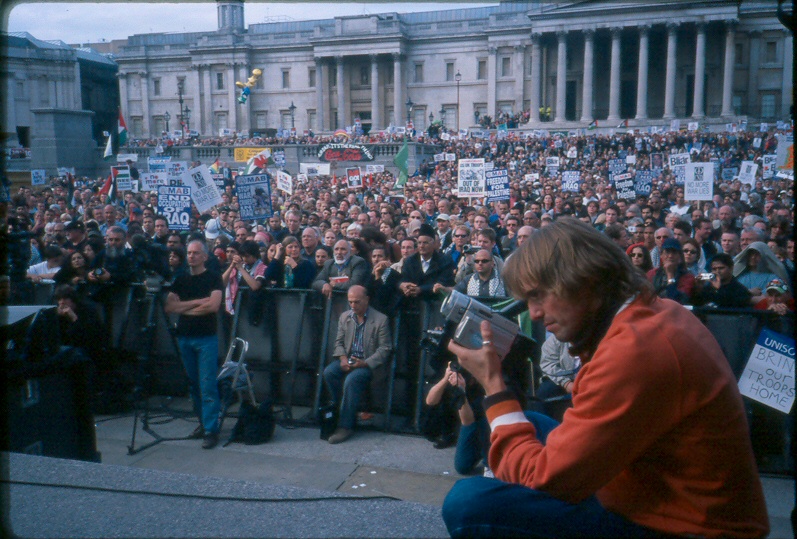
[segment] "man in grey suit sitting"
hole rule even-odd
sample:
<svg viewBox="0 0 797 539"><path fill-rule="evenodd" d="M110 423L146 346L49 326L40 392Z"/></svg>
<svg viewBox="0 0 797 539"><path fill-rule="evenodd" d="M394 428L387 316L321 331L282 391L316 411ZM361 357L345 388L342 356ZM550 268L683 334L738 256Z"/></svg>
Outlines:
<svg viewBox="0 0 797 539"><path fill-rule="evenodd" d="M333 360L325 369L323 374L325 382L333 397L335 404L340 407L339 414L338 427L328 440L332 444L340 443L350 438L353 433L359 402L368 389L375 372L388 362L392 348L387 316L370 308L366 288L360 285L354 285L348 289L348 301L351 309L343 313L340 317L333 355L338 361Z"/></svg>

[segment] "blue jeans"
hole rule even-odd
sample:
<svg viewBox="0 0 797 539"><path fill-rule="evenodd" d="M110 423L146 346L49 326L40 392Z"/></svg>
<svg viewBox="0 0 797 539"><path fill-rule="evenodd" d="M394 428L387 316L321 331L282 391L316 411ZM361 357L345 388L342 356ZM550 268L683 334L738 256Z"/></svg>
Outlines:
<svg viewBox="0 0 797 539"><path fill-rule="evenodd" d="M473 472L474 467L483 459L486 465L490 442L490 428L485 416L477 417L476 422L461 427L458 438L455 456L455 470L460 474L465 475ZM533 412L525 411L526 417L534 424L538 439L545 445L548 433L556 427L559 423L545 415Z"/></svg>
<svg viewBox="0 0 797 539"><path fill-rule="evenodd" d="M218 363L218 339L216 335L200 337L177 337L183 362L190 384L190 392L193 402L194 411L201 420L205 434L218 433L219 427L220 400L217 383Z"/></svg>
<svg viewBox="0 0 797 539"><path fill-rule="evenodd" d="M335 404L340 406L339 411L338 427L351 430L354 428L359 404L362 397L369 388L373 376L370 367L358 368L345 372L341 369L339 360L335 360L326 367L323 374L325 382L332 395Z"/></svg>
<svg viewBox="0 0 797 539"><path fill-rule="evenodd" d="M448 494L443 504L442 515L451 537L522 537L545 538L580 537L661 537L665 535L634 523L603 508L594 496L578 504L573 504L559 500L545 493L520 485L483 477L474 477L458 481ZM526 411L526 415L534 424L538 438L544 444L548 434L558 423L544 415Z"/></svg>

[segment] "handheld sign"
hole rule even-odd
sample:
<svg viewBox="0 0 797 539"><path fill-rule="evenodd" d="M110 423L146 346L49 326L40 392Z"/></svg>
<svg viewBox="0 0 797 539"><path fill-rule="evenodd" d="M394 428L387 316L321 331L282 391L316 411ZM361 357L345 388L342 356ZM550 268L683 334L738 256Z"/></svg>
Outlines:
<svg viewBox="0 0 797 539"><path fill-rule="evenodd" d="M713 194L714 166L712 162L699 162L697 163L690 163L685 166L685 174L684 199L691 201L708 201L712 200Z"/></svg>
<svg viewBox="0 0 797 539"><path fill-rule="evenodd" d="M649 196L652 190L652 184L654 176L654 172L650 170L641 170L636 172L634 183L634 188L637 195L642 195Z"/></svg>
<svg viewBox="0 0 797 539"><path fill-rule="evenodd" d="M741 182L745 184L754 185L758 164L752 161L743 161L738 177Z"/></svg>
<svg viewBox="0 0 797 539"><path fill-rule="evenodd" d="M170 230L189 230L190 215L191 209L191 187L181 187L157 186L158 196L158 213L165 216Z"/></svg>
<svg viewBox="0 0 797 539"><path fill-rule="evenodd" d="M618 174L614 176L614 183L618 199L631 200L636 199L636 194L633 176L631 173L624 173L622 174Z"/></svg>
<svg viewBox="0 0 797 539"><path fill-rule="evenodd" d="M507 169L494 169L485 171L485 179L487 190L487 203L505 200L510 200L510 185L508 173Z"/></svg>
<svg viewBox="0 0 797 539"><path fill-rule="evenodd" d="M191 196L200 213L204 213L222 202L221 194L212 178L207 165L201 165L185 172L182 176L182 184L191 188Z"/></svg>
<svg viewBox="0 0 797 539"><path fill-rule="evenodd" d="M31 172L31 185L34 186L45 185L46 181L46 169L32 169Z"/></svg>
<svg viewBox="0 0 797 539"><path fill-rule="evenodd" d="M787 414L791 411L795 396L795 342L792 338L779 334L767 329L763 329L758 338L739 381L739 389L741 394L765 405Z"/></svg>
<svg viewBox="0 0 797 539"><path fill-rule="evenodd" d="M581 180L580 182L581 175L579 171L564 171L562 174L562 181L561 190L565 192L573 192L578 193L579 191Z"/></svg>
<svg viewBox="0 0 797 539"><path fill-rule="evenodd" d="M475 159L460 159L458 162L458 188L459 196L463 198L476 197L480 197L484 196L485 190L485 162L484 158L479 158Z"/></svg>
<svg viewBox="0 0 797 539"><path fill-rule="evenodd" d="M776 166L777 158L775 154L765 154L762 158L762 175L763 179L771 179L774 175Z"/></svg>
<svg viewBox="0 0 797 539"><path fill-rule="evenodd" d="M273 213L271 195L271 188L268 174L255 174L253 175L238 175L235 180L237 193L239 198L240 218L245 221L261 219L270 217Z"/></svg>
<svg viewBox="0 0 797 539"><path fill-rule="evenodd" d="M115 175L116 181L117 191L133 191L132 180L130 173L130 166L114 166L116 167L111 167L117 171Z"/></svg>
<svg viewBox="0 0 797 539"><path fill-rule="evenodd" d="M293 193L293 180L290 174L286 173L282 171L276 171L277 186L277 190L278 189L290 195L294 194Z"/></svg>
<svg viewBox="0 0 797 539"><path fill-rule="evenodd" d="M359 167L355 168L347 168L346 171L347 182L350 189L355 189L363 187L362 176Z"/></svg>

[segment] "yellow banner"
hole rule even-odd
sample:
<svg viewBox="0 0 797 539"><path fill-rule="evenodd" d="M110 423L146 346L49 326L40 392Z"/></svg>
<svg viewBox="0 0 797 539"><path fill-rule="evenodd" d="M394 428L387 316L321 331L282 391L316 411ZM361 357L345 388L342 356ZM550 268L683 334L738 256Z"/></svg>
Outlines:
<svg viewBox="0 0 797 539"><path fill-rule="evenodd" d="M268 148L262 147L238 147L234 149L234 158L235 162L247 162L253 157L258 154L267 149Z"/></svg>

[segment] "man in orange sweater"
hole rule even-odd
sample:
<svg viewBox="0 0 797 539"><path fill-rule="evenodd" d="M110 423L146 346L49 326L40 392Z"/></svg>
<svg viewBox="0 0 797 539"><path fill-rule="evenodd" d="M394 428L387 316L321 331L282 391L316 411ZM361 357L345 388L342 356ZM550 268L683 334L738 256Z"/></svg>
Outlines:
<svg viewBox="0 0 797 539"><path fill-rule="evenodd" d="M574 219L563 218L530 238L507 262L504 272L508 291L527 303L531 317L542 322L559 340L571 343L570 353L579 356L583 364L573 384L573 407L566 412L562 423L548 434L546 444L502 379L501 363L491 343L492 332L488 322L482 324L483 347L472 351L453 343L448 347L486 390L484 406L492 431L489 464L497 479L478 477L458 481L445 500L442 514L451 536L626 537L696 536L705 537L764 537L768 532L768 520L737 383L717 342L699 320L677 303L656 297L651 287L610 239Z"/></svg>

